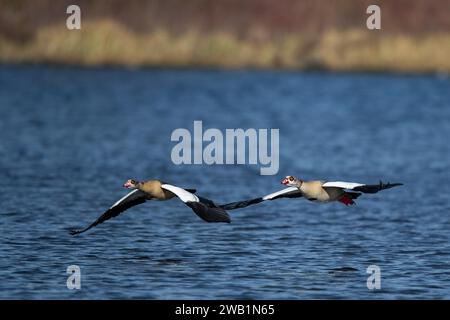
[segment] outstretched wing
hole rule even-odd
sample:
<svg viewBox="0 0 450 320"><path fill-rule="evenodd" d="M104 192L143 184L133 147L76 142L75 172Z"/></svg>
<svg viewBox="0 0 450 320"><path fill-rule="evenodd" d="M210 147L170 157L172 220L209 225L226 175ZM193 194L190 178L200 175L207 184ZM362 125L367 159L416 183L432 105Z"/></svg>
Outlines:
<svg viewBox="0 0 450 320"><path fill-rule="evenodd" d="M225 210L232 210L242 208L244 208L251 205L260 203L260 202L264 201L262 197L258 197L260 198L257 198L246 200L234 202L222 205L219 205L219 207Z"/></svg>
<svg viewBox="0 0 450 320"><path fill-rule="evenodd" d="M295 198L302 197L302 194L300 190L296 187L289 187L282 190L270 194L263 197L263 200L273 200L281 198Z"/></svg>
<svg viewBox="0 0 450 320"><path fill-rule="evenodd" d="M386 184L381 181L380 180L379 184L369 185L365 184L348 182L337 181L335 182L326 182L321 186L325 188L329 187L333 187L351 190L357 191L365 193L376 193L382 190L389 189L394 187L404 185L401 183L386 183Z"/></svg>
<svg viewBox="0 0 450 320"><path fill-rule="evenodd" d="M74 235L82 233L88 230L105 221L117 216L121 213L134 206L144 203L146 200L146 194L140 190L136 189L129 193L125 196L119 200L113 205L96 220L92 224L87 227L83 229L75 229L70 231L70 235Z"/></svg>
<svg viewBox="0 0 450 320"><path fill-rule="evenodd" d="M218 206L212 201L208 199L201 197L189 192L182 188L175 186L167 184L162 184L161 187L162 188L169 191L173 193L182 201L188 206L202 219L207 222L225 222L229 223L231 220L227 212L222 208Z"/></svg>
<svg viewBox="0 0 450 320"><path fill-rule="evenodd" d="M282 190L267 195L263 197L256 198L248 200L239 201L219 206L226 210L232 210L242 208L262 202L268 200L273 200L281 198L295 198L302 197L302 193L298 188L294 187L289 187Z"/></svg>

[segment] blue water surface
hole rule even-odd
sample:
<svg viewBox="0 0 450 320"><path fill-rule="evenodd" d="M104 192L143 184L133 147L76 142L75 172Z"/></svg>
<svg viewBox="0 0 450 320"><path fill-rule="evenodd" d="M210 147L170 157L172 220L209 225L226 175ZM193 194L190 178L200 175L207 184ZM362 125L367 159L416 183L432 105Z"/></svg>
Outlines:
<svg viewBox="0 0 450 320"><path fill-rule="evenodd" d="M133 298L156 299L417 299L450 298L450 78L435 75L335 74L310 72L129 69L2 65L0 71L0 299L100 299ZM304 178L376 183L380 181L403 182L405 186L358 198L356 206L347 207L339 203L317 204L301 199L282 199L230 212L232 224L210 224L202 221L179 200L143 204L76 237L68 235L68 228L85 226L126 193L121 184L128 178L142 179L159 178L176 185L197 188L199 194L220 203L255 197L281 189L280 179L291 174ZM194 120L202 120L204 128L280 129L280 171L274 176L261 176L259 165L175 165L171 160L171 132L179 127L192 130ZM81 267L81 290L68 290L66 269L70 264ZM366 268L375 264L381 268L381 290L368 290Z"/></svg>

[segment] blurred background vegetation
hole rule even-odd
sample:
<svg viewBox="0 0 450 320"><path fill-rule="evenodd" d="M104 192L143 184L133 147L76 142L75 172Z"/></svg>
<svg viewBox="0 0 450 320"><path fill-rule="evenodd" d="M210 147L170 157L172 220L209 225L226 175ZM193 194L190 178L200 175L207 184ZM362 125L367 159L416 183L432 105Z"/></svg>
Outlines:
<svg viewBox="0 0 450 320"><path fill-rule="evenodd" d="M190 67L321 69L337 71L377 71L450 73L450 0L264 0L67 0L0 0L0 63L60 63L64 64ZM67 30L66 25L66 7L74 3L81 6L82 30ZM371 3L381 6L382 29L370 31L366 27L366 9Z"/></svg>

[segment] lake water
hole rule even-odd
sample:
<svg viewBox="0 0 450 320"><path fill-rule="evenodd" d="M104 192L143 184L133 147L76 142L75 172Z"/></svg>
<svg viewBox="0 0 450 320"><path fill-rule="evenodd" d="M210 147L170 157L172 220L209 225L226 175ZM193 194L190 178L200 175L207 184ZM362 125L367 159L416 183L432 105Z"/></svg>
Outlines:
<svg viewBox="0 0 450 320"><path fill-rule="evenodd" d="M189 299L383 299L450 298L450 78L432 75L418 76L371 74L342 74L258 71L92 69L40 66L4 66L0 67L0 278L0 299L104 299L108 298ZM121 186L127 178L145 179L160 178L175 185L197 188L199 194L220 203L255 197L281 189L280 180L287 175L296 175L306 180L319 179L376 183L380 181L403 182L405 186L359 197L356 206L346 207L340 203L316 204L300 199L282 199L230 212L232 224L209 224L202 221L178 200L143 204L76 237L68 235L68 228L86 226L126 192ZM202 120L204 128L280 128L280 170L276 176L260 176L258 165L173 165L170 155L175 143L170 141L171 132L178 127L192 130L194 120ZM81 267L81 290L68 290L66 269L70 264ZM381 290L367 289L367 267L374 264L381 268Z"/></svg>

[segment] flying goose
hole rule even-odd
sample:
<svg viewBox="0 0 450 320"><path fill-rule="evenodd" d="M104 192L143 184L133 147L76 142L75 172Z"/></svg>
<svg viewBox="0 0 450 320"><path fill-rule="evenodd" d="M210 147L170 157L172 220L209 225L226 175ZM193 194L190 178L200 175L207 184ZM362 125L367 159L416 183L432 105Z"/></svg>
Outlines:
<svg viewBox="0 0 450 320"><path fill-rule="evenodd" d="M262 197L243 201L235 202L219 206L223 209L228 210L232 210L259 203L264 201L282 198L294 198L305 197L307 200L319 202L327 202L338 201L346 205L351 205L355 204L354 199L356 199L364 193L376 193L380 191L394 187L404 185L401 183L384 183L380 181L379 184L370 185L358 183L338 181L333 182L319 181L304 181L291 176L286 176L280 183L289 187Z"/></svg>
<svg viewBox="0 0 450 320"><path fill-rule="evenodd" d="M123 187L133 190L116 202L95 221L84 229L79 229L71 230L69 234L74 235L82 233L92 228L105 221L117 216L131 207L144 203L148 200L157 200L164 201L172 198L177 197L188 206L202 219L207 222L231 222L231 219L225 210L215 205L213 201L201 197L194 194L197 191L193 189L185 189L156 180L152 180L140 182L133 179L129 179L124 183Z"/></svg>

